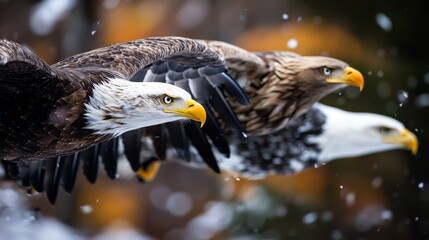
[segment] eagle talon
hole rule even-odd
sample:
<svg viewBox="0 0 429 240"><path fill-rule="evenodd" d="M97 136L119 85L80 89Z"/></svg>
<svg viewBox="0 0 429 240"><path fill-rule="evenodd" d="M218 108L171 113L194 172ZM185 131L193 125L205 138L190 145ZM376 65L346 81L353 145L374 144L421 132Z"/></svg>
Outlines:
<svg viewBox="0 0 429 240"><path fill-rule="evenodd" d="M135 172L138 179L144 182L150 182L154 179L158 172L160 168L161 164L159 161L155 160L151 161L149 161L145 163Z"/></svg>

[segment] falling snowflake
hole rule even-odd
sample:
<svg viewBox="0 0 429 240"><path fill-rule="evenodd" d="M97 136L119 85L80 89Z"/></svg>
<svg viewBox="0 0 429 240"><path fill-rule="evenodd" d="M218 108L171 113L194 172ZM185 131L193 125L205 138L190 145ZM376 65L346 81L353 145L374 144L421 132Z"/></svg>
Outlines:
<svg viewBox="0 0 429 240"><path fill-rule="evenodd" d="M294 38L292 38L288 40L287 45L288 48L293 49L297 48L298 44L298 41Z"/></svg>

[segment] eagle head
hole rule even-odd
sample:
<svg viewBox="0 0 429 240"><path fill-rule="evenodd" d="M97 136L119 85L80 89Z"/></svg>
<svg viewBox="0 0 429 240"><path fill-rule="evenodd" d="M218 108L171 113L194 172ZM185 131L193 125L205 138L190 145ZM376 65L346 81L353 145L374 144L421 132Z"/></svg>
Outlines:
<svg viewBox="0 0 429 240"><path fill-rule="evenodd" d="M325 95L339 89L349 86L358 87L361 92L364 86L364 77L359 71L351 67L346 63L340 60L328 57L320 56L304 56L299 59L300 64L298 68L302 68L297 71L297 79L306 82L308 87L318 89Z"/></svg>
<svg viewBox="0 0 429 240"><path fill-rule="evenodd" d="M93 130L98 134L111 134L116 136L128 131L140 128L164 123L179 120L190 119L201 122L201 128L204 124L206 119L206 113L204 107L193 99L189 93L181 88L170 84L155 82L132 82L121 79L110 79L108 81L95 85L91 96L85 106L85 117L87 125L86 128Z"/></svg>
<svg viewBox="0 0 429 240"><path fill-rule="evenodd" d="M416 154L418 150L418 138L401 123L395 119L377 114L367 113L352 113L327 106L319 105L319 109L327 116L327 121L323 129L323 133L315 141L321 147L320 160L324 162L334 159L358 156L396 149L406 149Z"/></svg>

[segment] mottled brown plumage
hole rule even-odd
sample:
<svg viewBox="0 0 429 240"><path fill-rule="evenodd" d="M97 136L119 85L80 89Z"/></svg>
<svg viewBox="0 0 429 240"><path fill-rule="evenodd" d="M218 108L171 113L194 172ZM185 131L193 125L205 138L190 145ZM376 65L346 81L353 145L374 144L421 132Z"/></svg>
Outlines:
<svg viewBox="0 0 429 240"><path fill-rule="evenodd" d="M5 40L0 40L0 159L7 160L34 160L70 154L111 138L110 134L104 135L96 134L91 130L85 128L86 124L84 117L84 104L88 102L95 84L106 81L110 78L130 79L139 71L152 64L173 62L187 68L192 68L208 66L222 70L224 62L222 58L202 44L190 39L175 37L166 37L162 38L149 38L115 45L72 56L51 66L47 64L28 49L16 43Z"/></svg>
<svg viewBox="0 0 429 240"><path fill-rule="evenodd" d="M301 56L294 53L281 51L265 52L250 52L235 46L220 41L201 41L211 49L217 52L225 58L228 71L246 92L250 100L251 104L247 106L242 106L232 103L235 111L248 134L253 135L268 134L283 128L291 120L306 112L312 105L326 95L346 86L346 84L363 87L363 77L359 72L349 67L346 63L333 58L318 56ZM328 84L327 79L335 75L336 78L347 77L348 74L356 79L352 81L343 81ZM324 74L324 68L329 68L332 72L331 76Z"/></svg>

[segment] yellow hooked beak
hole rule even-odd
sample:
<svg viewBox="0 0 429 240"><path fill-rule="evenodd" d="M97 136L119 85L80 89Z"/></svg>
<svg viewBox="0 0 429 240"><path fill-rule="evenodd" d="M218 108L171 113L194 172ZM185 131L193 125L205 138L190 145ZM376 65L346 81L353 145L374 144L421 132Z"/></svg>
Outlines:
<svg viewBox="0 0 429 240"><path fill-rule="evenodd" d="M175 113L181 116L197 121L201 122L201 126L202 128L205 123L206 119L206 112L203 106L194 100L190 99L186 101L186 107L183 109L173 109L175 110L169 109L165 109L162 111L166 112Z"/></svg>
<svg viewBox="0 0 429 240"><path fill-rule="evenodd" d="M383 137L383 141L389 143L399 144L404 146L407 149L411 151L414 155L417 153L418 149L418 140L415 134L414 134L410 131L408 129L404 129L399 136L389 136Z"/></svg>
<svg viewBox="0 0 429 240"><path fill-rule="evenodd" d="M359 87L360 91L362 91L364 86L364 79L362 74L357 70L351 67L346 67L344 71L344 75L342 77L336 78L330 78L326 79L326 82L329 83L343 83L353 86Z"/></svg>

